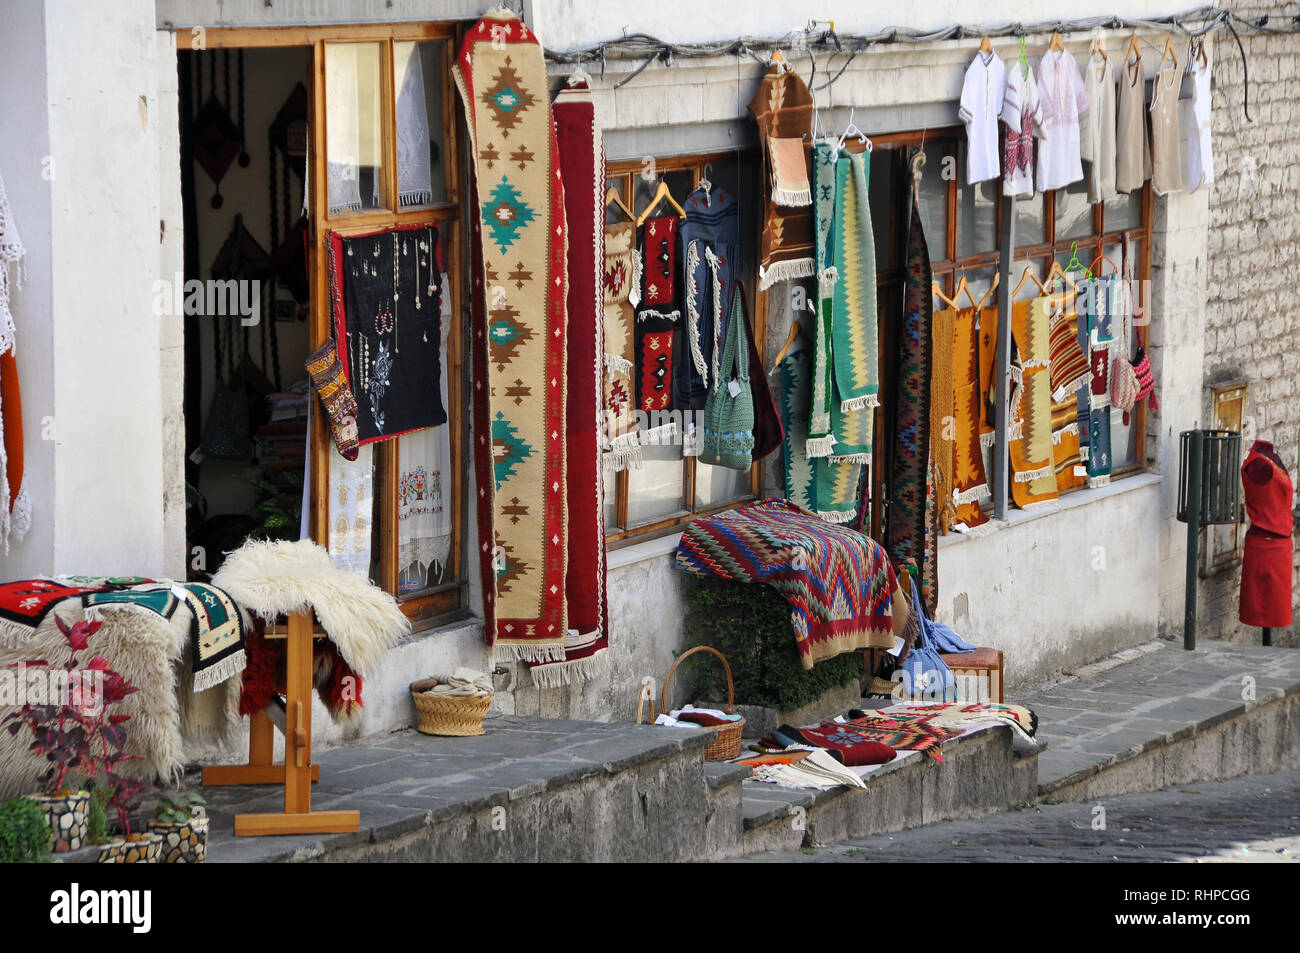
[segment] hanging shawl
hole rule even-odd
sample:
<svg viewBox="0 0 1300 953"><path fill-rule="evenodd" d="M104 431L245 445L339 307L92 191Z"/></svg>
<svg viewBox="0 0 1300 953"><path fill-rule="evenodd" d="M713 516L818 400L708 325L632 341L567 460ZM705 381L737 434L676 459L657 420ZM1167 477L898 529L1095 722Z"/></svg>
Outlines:
<svg viewBox="0 0 1300 953"><path fill-rule="evenodd" d="M948 488L949 496L942 505L946 506L949 500L957 509L956 521L971 527L988 522L977 502L991 495L986 473L980 438L980 417L984 399L982 395L978 352L981 328L977 326L981 312L974 309L961 309L955 313L952 331L952 411L955 421L954 432L948 435L950 451L953 455L952 483ZM996 313L984 312L985 317L996 322Z"/></svg>
<svg viewBox="0 0 1300 953"><path fill-rule="evenodd" d="M424 80L419 43L396 43L394 47L394 74L400 78L396 115L398 188L399 208L430 205L433 200L430 141Z"/></svg>
<svg viewBox="0 0 1300 953"><path fill-rule="evenodd" d="M810 133L813 110L812 95L798 74L780 63L773 63L748 106L757 124L764 157L765 182L771 183L774 165L772 140L800 140L800 152L804 152L802 142ZM784 196L803 200L796 206L776 204L769 186L766 198L765 218L760 247L759 291L765 290L777 282L802 277L812 277L815 272L811 211L804 195ZM797 192L799 176L786 171ZM803 185L808 181L807 159L804 153Z"/></svg>
<svg viewBox="0 0 1300 953"><path fill-rule="evenodd" d="M498 13L481 19L466 35L453 70L471 139L477 214L472 216L474 430L479 542L487 638L499 655L530 661L564 661L568 628L564 584L567 555L566 402L566 231L563 191L542 50L529 28L511 13ZM522 168L494 157L517 144L529 144L534 157Z"/></svg>
<svg viewBox="0 0 1300 953"><path fill-rule="evenodd" d="M636 315L635 330L635 353L637 384L637 409L642 416L641 442L653 444L669 442L678 435L678 423L684 396L675 385L678 379L677 363L691 359L680 352L681 338L676 332L680 317L678 269L679 259L678 235L679 218L675 215L647 218L642 230L640 259L642 264L641 306ZM693 447L685 446L684 451L695 452Z"/></svg>
<svg viewBox="0 0 1300 953"><path fill-rule="evenodd" d="M1057 490L1054 474L1051 420L1051 393L1049 367L1049 335L1050 299L1039 297L1030 301L1014 302L1012 309L1012 332L1019 358L1013 373L1021 379L1022 438L1009 441L1010 462L1014 477L1011 489L1014 501L1021 507L1056 498Z"/></svg>
<svg viewBox="0 0 1300 953"><path fill-rule="evenodd" d="M690 194L683 205L688 216L679 229L684 260L685 334L690 359L679 361L678 385L686 408L698 411L703 409L717 352L727 318L722 308L730 301L741 254L737 203L730 194L717 186L706 190L702 186Z"/></svg>
<svg viewBox="0 0 1300 953"><path fill-rule="evenodd" d="M530 663L532 679L542 687L556 687L579 682L603 671L607 660L608 636L603 482L599 459L598 420L594 411L602 400L604 297L603 293L605 168L603 141L585 74L576 73L557 94L553 109L560 173L564 183L564 214L571 237L567 259L567 396L566 419L568 554L565 582L568 622L562 660Z"/></svg>
<svg viewBox="0 0 1300 953"><path fill-rule="evenodd" d="M29 529L31 520L31 504L25 488L22 413L16 357L16 330L10 307L10 266L14 265L20 283L25 272L25 250L19 235L2 177L0 177L0 538L7 556L11 537L16 542L21 540Z"/></svg>
<svg viewBox="0 0 1300 953"><path fill-rule="evenodd" d="M833 448L831 404L833 395L832 354L833 289L838 274L831 264L831 230L835 206L836 149L826 142L818 142L814 148L814 211L815 261L818 297L818 310L814 322L814 339L811 378L810 420L807 432L807 453L813 457L827 457Z"/></svg>
<svg viewBox="0 0 1300 953"><path fill-rule="evenodd" d="M832 523L847 523L858 514L858 487L862 467L851 463L832 463L825 458L809 458L807 451L808 398L811 392L813 361L811 350L799 340L794 344L781 364L781 420L784 425L784 482L786 499Z"/></svg>
<svg viewBox="0 0 1300 953"><path fill-rule="evenodd" d="M346 237L330 231L328 246L331 306L339 357L358 405L357 423L358 443L364 445L448 421L439 389L441 358L441 253L437 226L413 225ZM502 352L517 346L516 341L493 336L493 359L502 359Z"/></svg>
<svg viewBox="0 0 1300 953"><path fill-rule="evenodd" d="M836 191L832 246L837 277L834 287L833 357L835 382L843 412L878 406L879 372L876 301L876 265L873 233L868 202L868 174L869 152L855 155L841 154L836 169Z"/></svg>
<svg viewBox="0 0 1300 953"><path fill-rule="evenodd" d="M622 470L630 464L640 467L641 444L633 411L635 392L632 376L633 365L626 355L632 353L635 320L634 303L639 300L639 260L635 246L636 228L633 221L605 226L604 244L605 250L603 283L604 381L603 411L604 423L604 468L613 471Z"/></svg>
<svg viewBox="0 0 1300 953"><path fill-rule="evenodd" d="M927 608L933 613L937 596L937 557L932 529L934 522L928 517L926 502L930 477L929 392L931 373L932 307L932 276L928 251L921 222L916 189L913 184L906 246L903 312L900 326L894 437L889 493L892 503L889 510L886 545L896 564L914 563L920 571L919 585Z"/></svg>

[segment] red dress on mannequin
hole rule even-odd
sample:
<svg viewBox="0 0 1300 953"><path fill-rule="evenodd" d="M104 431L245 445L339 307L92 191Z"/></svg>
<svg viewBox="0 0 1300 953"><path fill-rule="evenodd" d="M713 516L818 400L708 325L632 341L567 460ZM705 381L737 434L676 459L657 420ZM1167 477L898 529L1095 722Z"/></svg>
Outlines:
<svg viewBox="0 0 1300 953"><path fill-rule="evenodd" d="M1289 626L1292 621L1292 574L1293 484L1270 442L1256 440L1241 470L1246 509L1250 524L1245 540L1240 597L1239 618L1242 623L1253 627L1278 628Z"/></svg>

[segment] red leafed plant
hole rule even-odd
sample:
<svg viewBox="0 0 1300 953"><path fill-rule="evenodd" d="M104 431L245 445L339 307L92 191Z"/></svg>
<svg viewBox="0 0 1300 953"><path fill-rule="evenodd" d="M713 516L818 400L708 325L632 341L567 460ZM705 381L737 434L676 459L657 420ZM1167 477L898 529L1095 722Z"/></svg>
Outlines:
<svg viewBox="0 0 1300 953"><path fill-rule="evenodd" d="M106 658L96 655L83 667L77 658L103 623L99 621L81 621L69 626L56 615L56 621L72 652L65 666L67 691L60 699L46 698L46 704L27 703L0 721L14 737L26 726L34 738L29 750L51 763L43 778L51 791L62 790L69 775L76 775L86 782L103 783L112 793L107 804L113 808L125 834L129 834L129 815L143 787L141 780L122 773L123 764L138 757L125 753L127 714L110 714L110 708L138 690L109 666ZM52 668L47 660L19 663L28 668Z"/></svg>

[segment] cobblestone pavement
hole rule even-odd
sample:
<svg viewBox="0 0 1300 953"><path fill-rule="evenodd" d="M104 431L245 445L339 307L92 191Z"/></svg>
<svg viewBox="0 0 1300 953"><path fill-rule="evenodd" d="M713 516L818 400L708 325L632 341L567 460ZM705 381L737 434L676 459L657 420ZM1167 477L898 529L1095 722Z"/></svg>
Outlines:
<svg viewBox="0 0 1300 953"><path fill-rule="evenodd" d="M1077 804L1044 803L980 819L946 822L887 835L878 835L814 849L750 855L743 860L755 862L1002 862L1006 861L1129 862L1300 862L1300 771L1178 786L1153 793L1134 794Z"/></svg>

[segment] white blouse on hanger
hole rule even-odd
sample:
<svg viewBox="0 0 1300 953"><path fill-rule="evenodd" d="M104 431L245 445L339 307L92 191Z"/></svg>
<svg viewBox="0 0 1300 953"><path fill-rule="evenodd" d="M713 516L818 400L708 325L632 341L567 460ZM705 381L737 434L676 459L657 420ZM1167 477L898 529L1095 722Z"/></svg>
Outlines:
<svg viewBox="0 0 1300 953"><path fill-rule="evenodd" d="M1198 59L1193 61L1188 71L1191 78L1192 99L1180 101L1184 159L1183 168L1185 186L1191 191L1214 182L1214 170L1211 140L1211 73L1208 66L1203 66Z"/></svg>
<svg viewBox="0 0 1300 953"><path fill-rule="evenodd" d="M1005 68L1007 79L1001 117L1006 126L1003 194L1011 197L1030 196L1034 195L1033 164L1033 137L1041 137L1043 112L1037 84L1032 71L1026 62L1023 66L1017 58L1007 62Z"/></svg>
<svg viewBox="0 0 1300 953"><path fill-rule="evenodd" d="M1080 146L1080 117L1088 112L1090 101L1075 60L1067 52L1050 50L1041 58L1039 70L1039 93L1043 104L1045 141L1040 145L1037 178L1039 192L1060 188L1083 179Z"/></svg>
<svg viewBox="0 0 1300 953"><path fill-rule="evenodd" d="M968 185L996 178L1001 174L999 154L998 118L1002 109L1006 83L1005 69L1002 61L991 52L987 54L978 53L967 69L961 93L959 116L966 125L968 136Z"/></svg>

